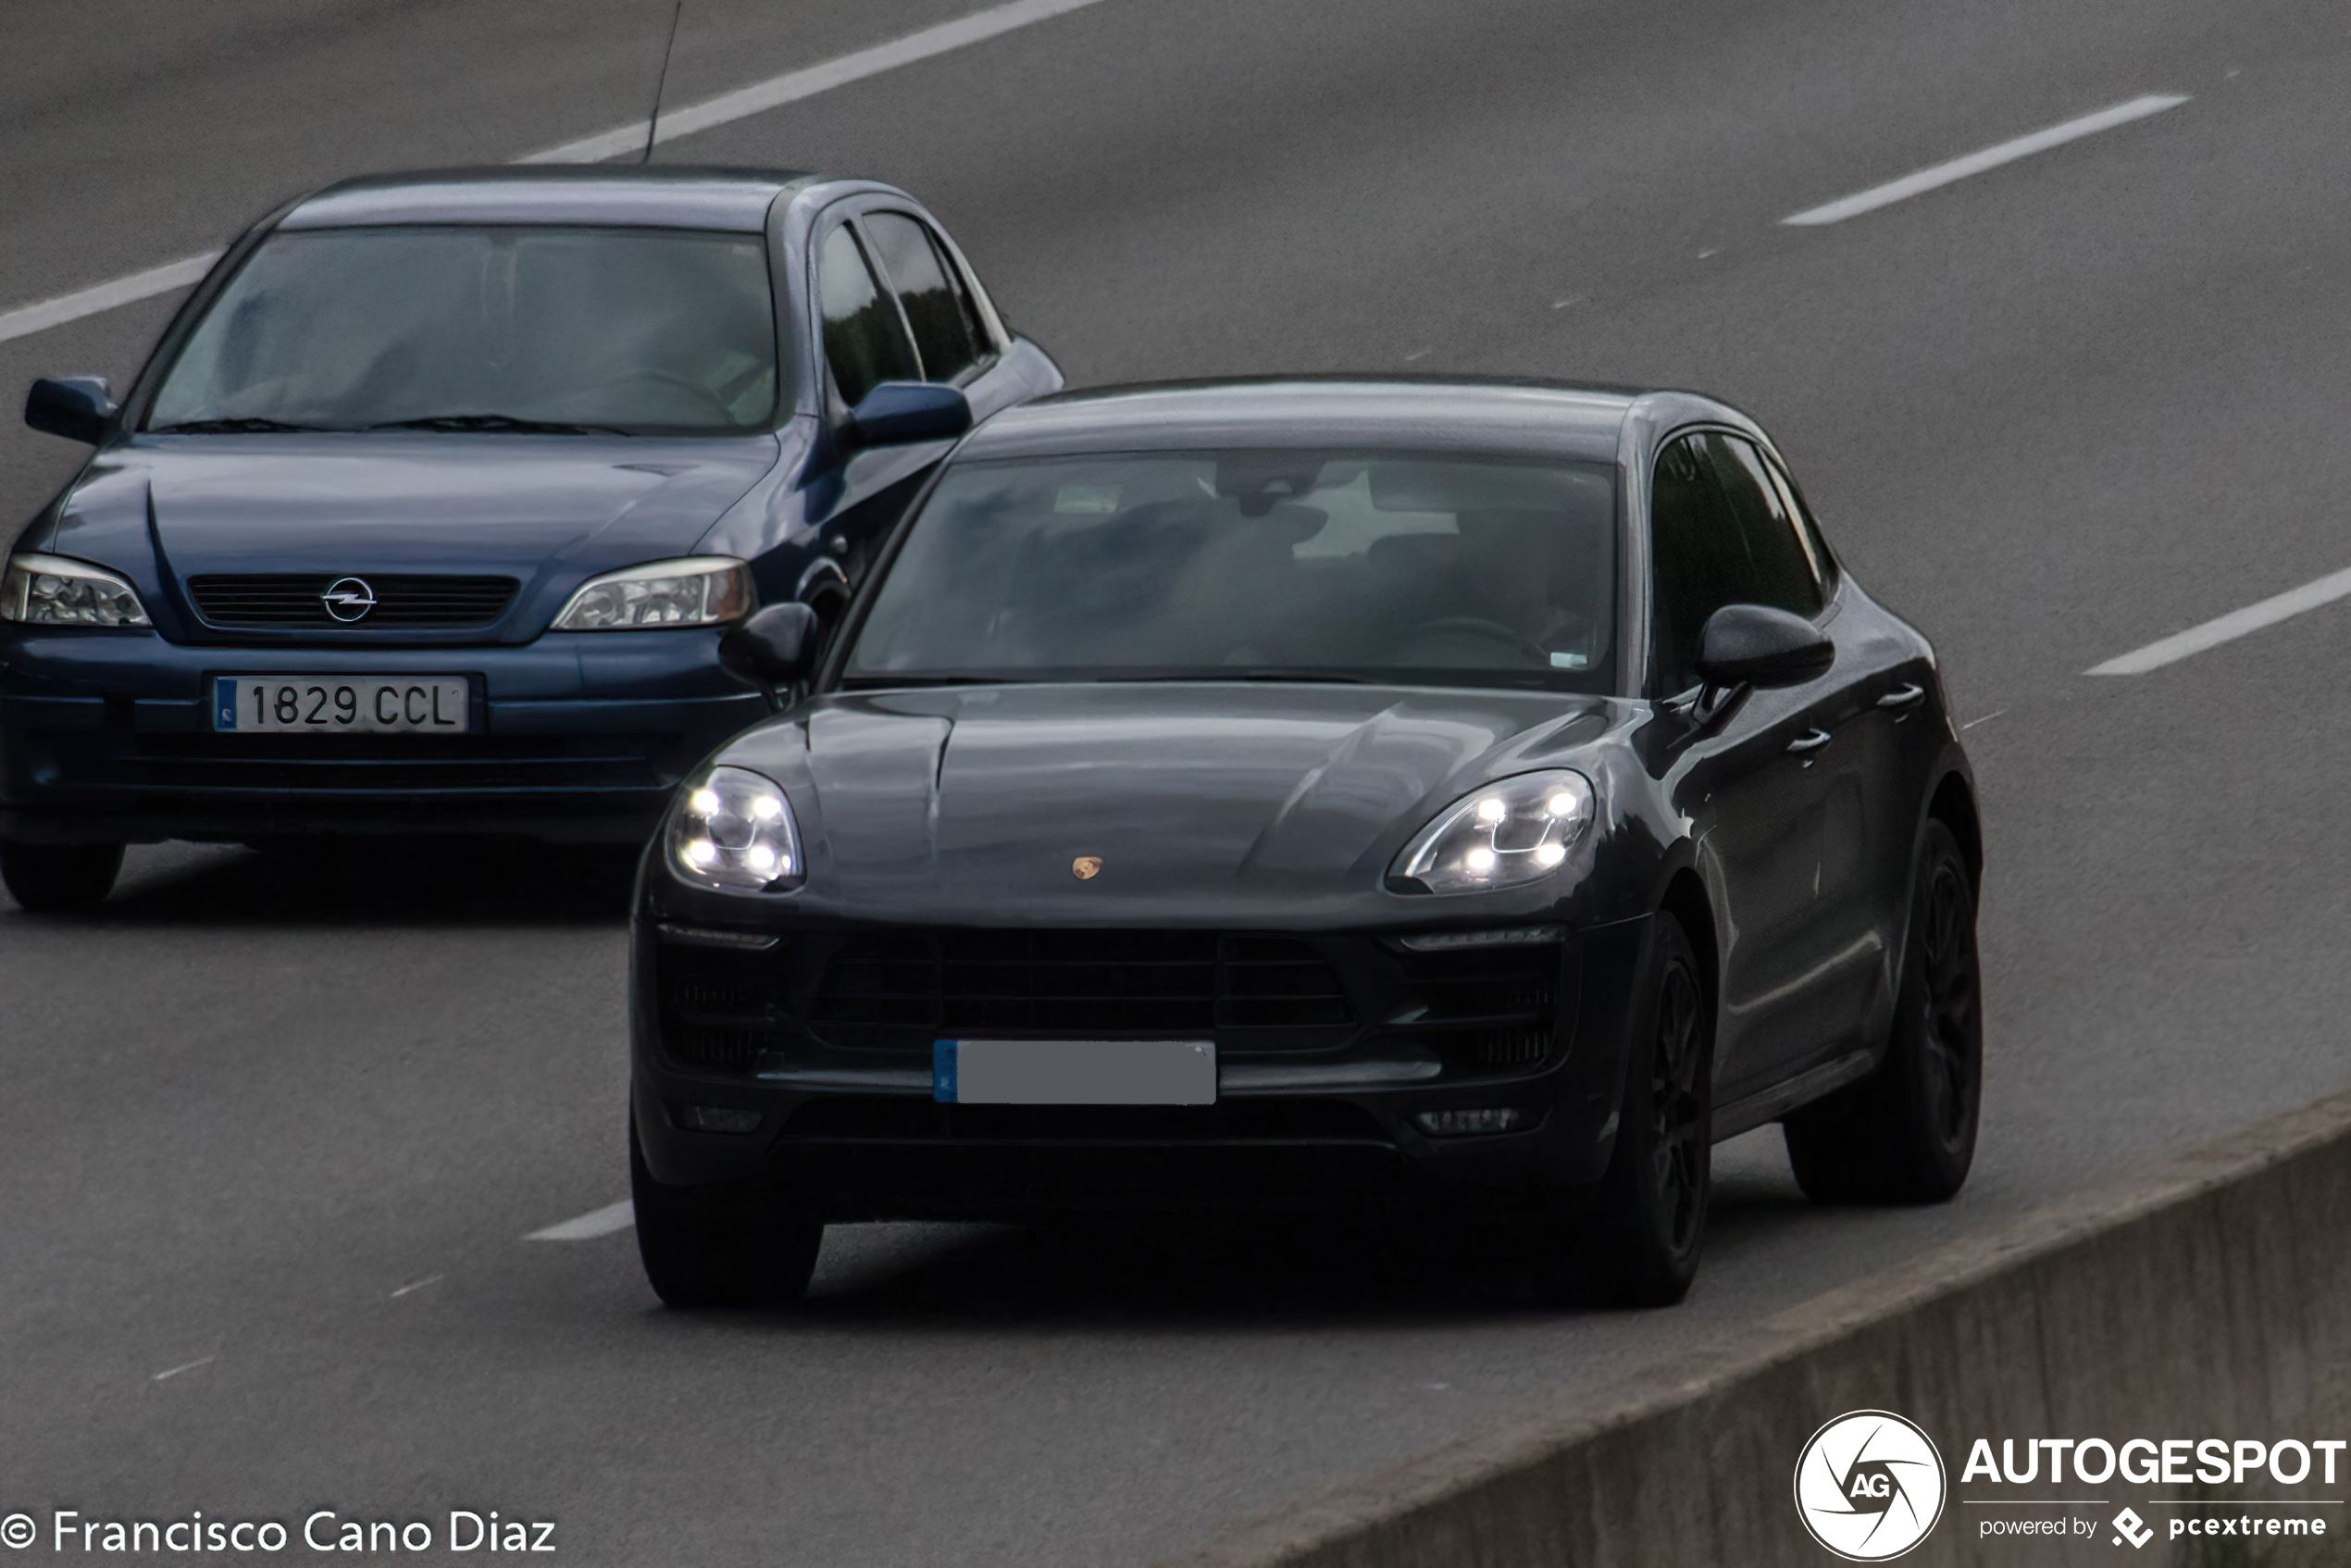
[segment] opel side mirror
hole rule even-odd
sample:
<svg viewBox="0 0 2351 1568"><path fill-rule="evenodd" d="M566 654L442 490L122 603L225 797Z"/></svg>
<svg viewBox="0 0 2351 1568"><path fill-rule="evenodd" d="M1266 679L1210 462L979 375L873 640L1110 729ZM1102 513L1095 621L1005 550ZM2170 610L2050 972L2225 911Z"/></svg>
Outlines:
<svg viewBox="0 0 2351 1568"><path fill-rule="evenodd" d="M962 392L952 387L922 382L890 381L877 384L850 414L841 432L845 442L853 446L887 446L956 440L972 429L971 406Z"/></svg>
<svg viewBox="0 0 2351 1568"><path fill-rule="evenodd" d="M119 411L104 377L44 378L35 380L29 388L24 409L24 422L33 429L92 445L103 441Z"/></svg>

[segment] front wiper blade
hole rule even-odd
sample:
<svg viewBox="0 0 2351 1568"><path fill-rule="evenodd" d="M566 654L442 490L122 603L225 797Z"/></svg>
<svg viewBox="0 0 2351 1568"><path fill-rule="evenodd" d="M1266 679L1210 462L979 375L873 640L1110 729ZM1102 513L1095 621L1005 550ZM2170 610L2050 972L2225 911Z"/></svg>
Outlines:
<svg viewBox="0 0 2351 1568"><path fill-rule="evenodd" d="M1376 678L1337 670L1308 667L1284 668L1252 666L1242 668L1126 675L1108 675L1097 678L1107 682L1211 683L1236 681L1291 683L1386 684Z"/></svg>
<svg viewBox="0 0 2351 1568"><path fill-rule="evenodd" d="M579 435L593 433L627 434L615 427L532 419L499 413L469 413L429 416L370 425L369 429L413 429L455 432L472 431Z"/></svg>
<svg viewBox="0 0 2351 1568"><path fill-rule="evenodd" d="M261 417L226 417L185 421L149 427L149 433L230 433L282 431L291 432L328 430L336 427L288 422Z"/></svg>

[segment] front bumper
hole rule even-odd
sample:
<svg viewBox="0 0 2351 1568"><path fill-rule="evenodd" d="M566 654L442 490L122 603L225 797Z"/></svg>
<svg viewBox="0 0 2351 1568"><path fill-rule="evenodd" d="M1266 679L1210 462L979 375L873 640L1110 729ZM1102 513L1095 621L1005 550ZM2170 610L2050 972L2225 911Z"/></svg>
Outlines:
<svg viewBox="0 0 2351 1568"><path fill-rule="evenodd" d="M641 842L681 778L723 740L767 714L766 699L719 666L715 630L546 636L523 646L288 647L179 646L151 633L38 632L0 628L0 837L24 841L241 840L314 833L491 833L569 840ZM469 684L472 732L449 737L215 734L208 700L215 675L463 676Z"/></svg>
<svg viewBox="0 0 2351 1568"><path fill-rule="evenodd" d="M792 1211L825 1220L1007 1218L1088 1211L1313 1208L1463 1201L1488 1206L1598 1180L1612 1149L1633 987L1651 922L1641 918L1570 932L1548 949L1556 981L1542 993L1545 1038L1530 1060L1507 1031L1479 1024L1464 1006L1518 1007L1536 993L1497 970L1470 987L1384 933L945 933L941 974L978 974L962 954L1020 943L1043 964L1064 939L1133 938L1299 945L1326 963L1350 1000L1349 1022L1279 1029L1170 1017L1164 1030L1133 1027L1140 1014L1101 1014L1113 1026L1093 1030L976 1027L970 996L930 999L943 1012L877 1025L842 1022L835 977L865 952L877 929L840 924L796 929L769 948L714 946L715 932L645 915L637 922L632 981L632 1112L649 1170L665 1183L769 1182ZM1200 1107L1034 1107L937 1103L932 1096L930 1037L992 1033L1113 1038L1213 1033L1219 1046L1218 1101ZM1504 1134L1433 1138L1415 1120L1425 1112L1515 1107L1521 1127ZM748 1132L697 1131L713 1109L757 1118ZM1119 959L1080 973L1115 990Z"/></svg>

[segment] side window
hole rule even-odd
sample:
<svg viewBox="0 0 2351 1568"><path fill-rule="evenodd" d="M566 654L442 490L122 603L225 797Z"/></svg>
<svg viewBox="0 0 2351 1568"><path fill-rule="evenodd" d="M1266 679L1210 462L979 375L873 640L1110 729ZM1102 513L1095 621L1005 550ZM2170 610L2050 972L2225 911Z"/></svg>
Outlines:
<svg viewBox="0 0 2351 1568"><path fill-rule="evenodd" d="M1797 492L1790 475L1776 460L1766 458L1766 465L1785 510L1797 521L1799 540L1803 544L1824 591L1833 590L1835 577L1835 565L1817 523Z"/></svg>
<svg viewBox="0 0 2351 1568"><path fill-rule="evenodd" d="M1820 577L1816 571L1809 547L1757 449L1747 441L1717 432L1703 437L1710 468L1739 534L1745 559L1745 583L1736 598L1811 617L1819 613L1824 602Z"/></svg>
<svg viewBox="0 0 2351 1568"><path fill-rule="evenodd" d="M1660 697L1680 692L1698 683L1697 669L1701 631L1707 620L1721 605L1744 598L1748 574L1744 541L1711 475L1701 436L1686 436L1670 442L1659 454L1651 490L1652 690Z"/></svg>
<svg viewBox="0 0 2351 1568"><path fill-rule="evenodd" d="M842 400L852 407L881 381L920 380L920 369L895 303L879 290L852 229L844 225L834 228L825 240L819 257L818 287L826 355Z"/></svg>
<svg viewBox="0 0 2351 1568"><path fill-rule="evenodd" d="M864 227L882 269L905 314L927 380L943 382L955 380L981 358L980 342L973 328L976 314L961 283L945 264L934 240L922 223L903 214L877 213L864 219Z"/></svg>

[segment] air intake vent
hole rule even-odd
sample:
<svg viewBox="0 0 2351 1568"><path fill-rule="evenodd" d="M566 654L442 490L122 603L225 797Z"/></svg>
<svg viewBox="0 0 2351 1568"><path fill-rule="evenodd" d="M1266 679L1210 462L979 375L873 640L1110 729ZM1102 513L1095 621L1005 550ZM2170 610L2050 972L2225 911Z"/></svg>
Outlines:
<svg viewBox="0 0 2351 1568"><path fill-rule="evenodd" d="M503 616L519 586L515 578L373 574L364 578L315 575L208 575L190 579L188 587L198 614L212 627L234 629L340 629L356 631L466 628L487 626ZM333 611L326 595L331 588L339 591Z"/></svg>
<svg viewBox="0 0 2351 1568"><path fill-rule="evenodd" d="M788 1026L774 953L764 952L700 951L665 943L656 956L662 1044L670 1057L690 1065L730 1072L749 1072L760 1052L786 1042Z"/></svg>
<svg viewBox="0 0 2351 1568"><path fill-rule="evenodd" d="M1389 1033L1421 1041L1463 1067L1501 1069L1536 1065L1550 1055L1561 1034L1560 1003L1565 951L1561 941L1400 953L1402 966L1423 1011L1391 1027Z"/></svg>
<svg viewBox="0 0 2351 1568"><path fill-rule="evenodd" d="M953 930L893 933L857 940L835 955L819 987L812 1021L831 1038L845 1028L940 1033L1133 1034L1194 1031L1224 1037L1236 1032L1345 1029L1356 1016L1340 981L1312 945L1291 939L1196 932Z"/></svg>

